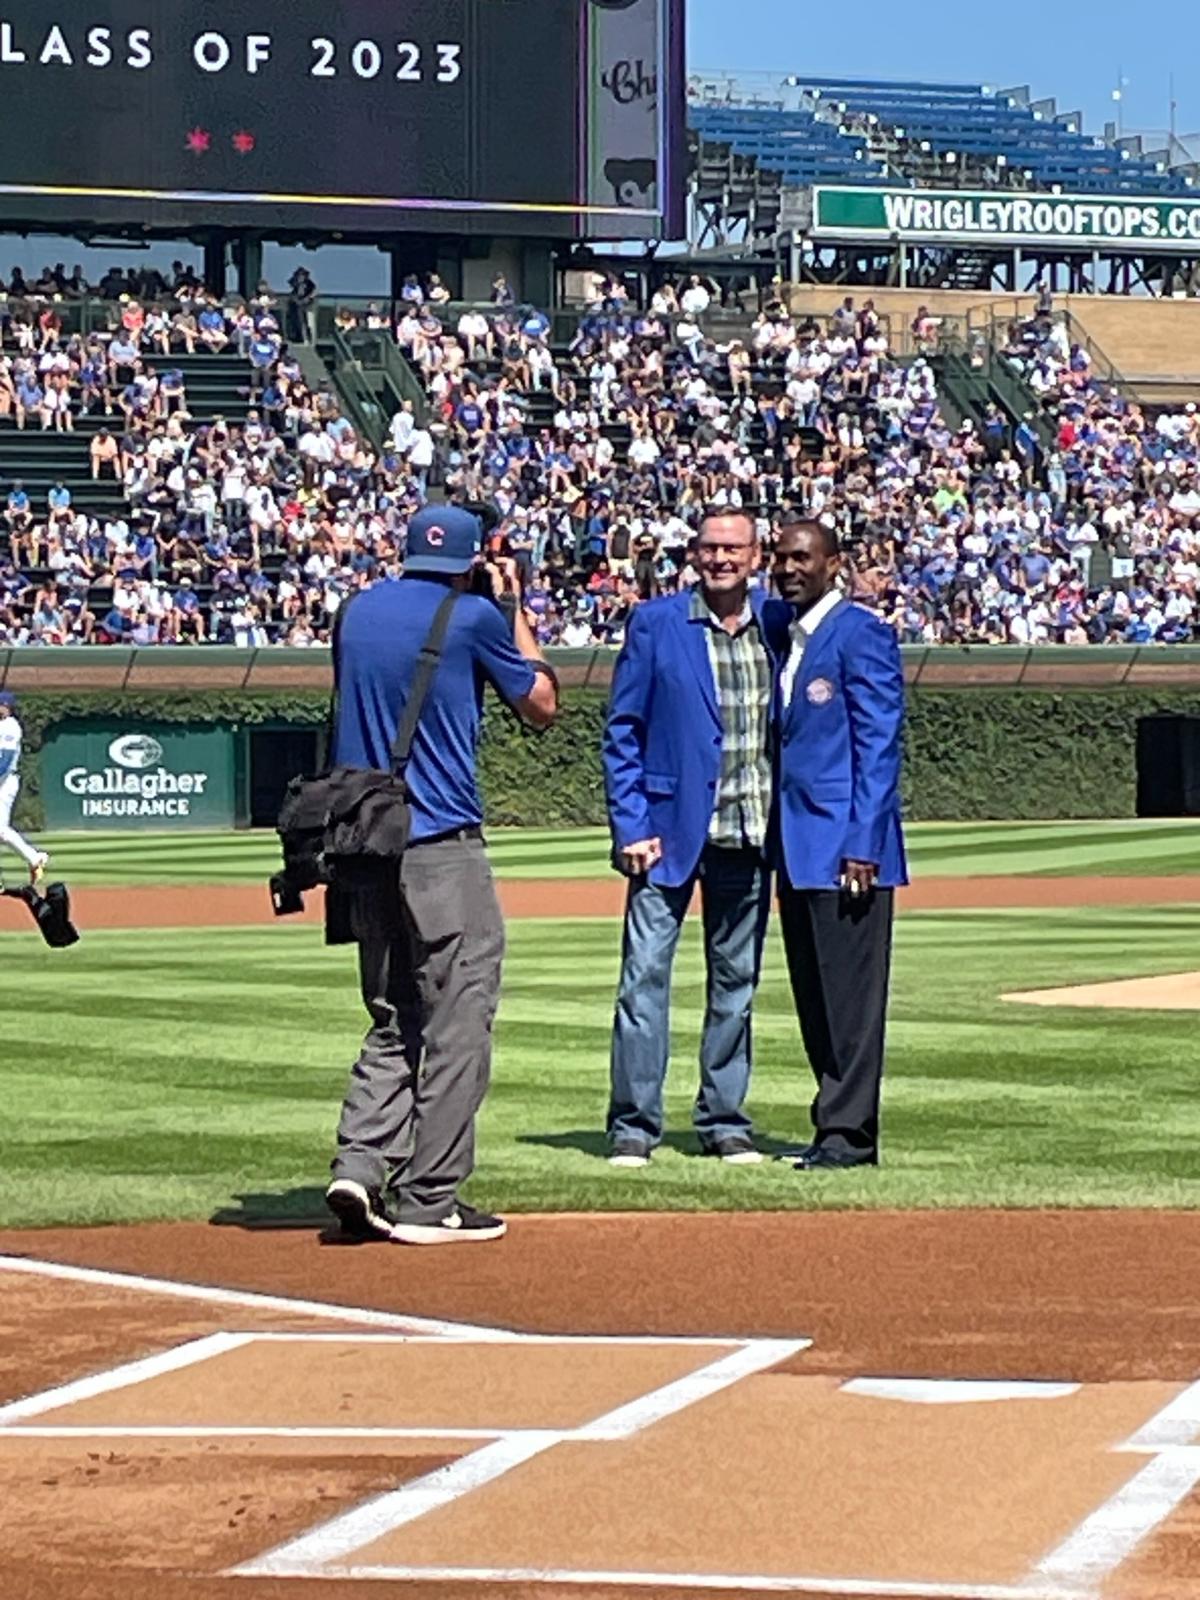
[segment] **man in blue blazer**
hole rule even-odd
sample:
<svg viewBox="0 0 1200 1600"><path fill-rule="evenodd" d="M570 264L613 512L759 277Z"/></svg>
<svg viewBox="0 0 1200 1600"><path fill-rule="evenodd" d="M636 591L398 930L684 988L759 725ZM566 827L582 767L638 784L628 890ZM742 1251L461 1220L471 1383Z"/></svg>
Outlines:
<svg viewBox="0 0 1200 1600"><path fill-rule="evenodd" d="M803 1041L819 1087L812 1107L815 1141L789 1157L800 1171L878 1163L879 1109L895 888L908 882L901 822L900 790L904 684L896 632L868 611L841 598L836 585L841 566L837 535L819 522L798 520L779 529L773 564L774 583L784 602L769 602L765 623L779 658L776 849L782 931Z"/></svg>
<svg viewBox="0 0 1200 1600"><path fill-rule="evenodd" d="M696 883L700 882L708 988L694 1123L703 1151L734 1163L760 1162L744 1107L751 1070L750 1014L769 911L769 870L765 856L772 801L771 712L775 667L761 620L762 598L749 587L760 558L755 523L744 511L718 511L705 516L696 544L700 583L692 590L642 604L634 612L616 665L602 751L615 865L629 877L621 973L614 1020L607 1128L613 1165L644 1166L663 1135L663 1089L668 1065L671 967L680 932Z"/></svg>

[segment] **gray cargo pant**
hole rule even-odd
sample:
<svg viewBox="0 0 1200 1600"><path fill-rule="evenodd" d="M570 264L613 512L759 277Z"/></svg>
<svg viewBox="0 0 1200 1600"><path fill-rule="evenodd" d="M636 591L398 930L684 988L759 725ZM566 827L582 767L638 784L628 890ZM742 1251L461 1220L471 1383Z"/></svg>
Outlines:
<svg viewBox="0 0 1200 1600"><path fill-rule="evenodd" d="M504 942L503 922L483 841L476 833L412 845L401 860L399 896L365 897L355 911L362 996L372 1021L350 1079L338 1128L334 1175L386 1192L396 1221L432 1224L453 1212L458 1191L474 1166L474 1120L489 1083L492 1025L498 1001Z"/></svg>

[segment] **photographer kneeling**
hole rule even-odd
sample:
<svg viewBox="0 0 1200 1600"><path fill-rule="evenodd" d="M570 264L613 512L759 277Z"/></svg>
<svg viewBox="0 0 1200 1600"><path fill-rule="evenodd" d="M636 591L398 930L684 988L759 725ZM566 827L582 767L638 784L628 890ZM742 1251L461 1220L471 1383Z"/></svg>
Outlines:
<svg viewBox="0 0 1200 1600"><path fill-rule="evenodd" d="M534 728L546 727L557 713L557 685L518 607L512 624L489 594L492 580L480 563L481 519L460 506L425 507L410 522L403 577L368 588L348 603L334 645L338 696L333 762L350 768L390 769L400 720L424 659L428 686L416 724L406 773L413 827L398 868L348 891L349 926L358 947L362 996L372 1020L343 1103L327 1203L352 1238L384 1237L412 1245L499 1239L506 1224L460 1202L457 1192L474 1168L474 1121L489 1081L492 1025L499 993L505 930L482 837L476 759L485 681Z"/></svg>

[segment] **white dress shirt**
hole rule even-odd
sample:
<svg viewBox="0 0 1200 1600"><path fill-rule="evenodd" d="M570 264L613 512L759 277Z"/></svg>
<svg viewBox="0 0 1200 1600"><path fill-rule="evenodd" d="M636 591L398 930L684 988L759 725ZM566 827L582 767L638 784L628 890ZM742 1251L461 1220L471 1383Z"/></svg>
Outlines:
<svg viewBox="0 0 1200 1600"><path fill-rule="evenodd" d="M792 642L790 652L781 674L780 684L784 709L790 708L795 683L807 644L819 626L842 599L841 593L834 587L792 624L790 632Z"/></svg>

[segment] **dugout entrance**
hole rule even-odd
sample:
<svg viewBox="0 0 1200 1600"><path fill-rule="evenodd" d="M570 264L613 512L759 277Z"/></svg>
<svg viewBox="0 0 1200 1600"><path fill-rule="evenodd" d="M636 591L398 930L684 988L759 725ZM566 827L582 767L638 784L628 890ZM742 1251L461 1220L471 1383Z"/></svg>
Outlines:
<svg viewBox="0 0 1200 1600"><path fill-rule="evenodd" d="M323 730L312 728L280 727L250 729L248 743L249 766L248 799L249 822L252 827L274 827L287 784L294 776L317 771L321 763Z"/></svg>

